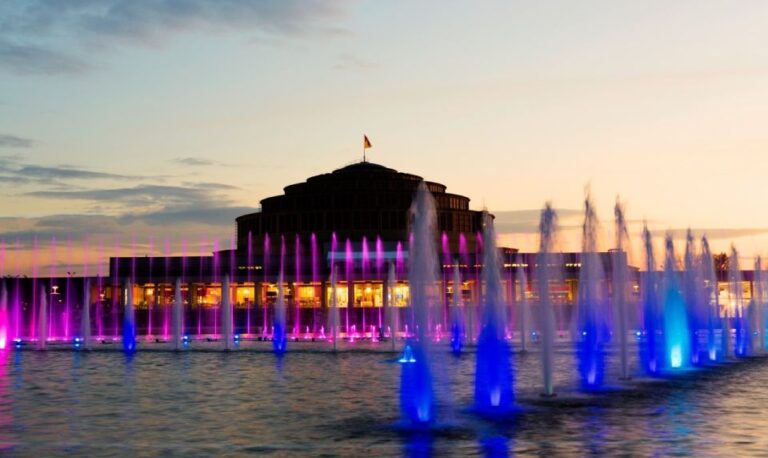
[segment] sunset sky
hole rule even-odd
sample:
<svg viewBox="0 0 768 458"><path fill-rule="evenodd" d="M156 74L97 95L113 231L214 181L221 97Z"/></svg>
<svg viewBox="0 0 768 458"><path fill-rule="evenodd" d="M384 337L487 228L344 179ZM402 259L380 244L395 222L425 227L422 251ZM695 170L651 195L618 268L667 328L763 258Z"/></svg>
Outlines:
<svg viewBox="0 0 768 458"><path fill-rule="evenodd" d="M282 192L283 186L360 160L363 132L373 141L369 160L448 185L448 190L471 197L473 207L494 211L504 245L534 250L538 212L547 200L561 210L562 250L577 249L581 207L587 185L591 188L605 231L603 249L612 246L612 207L618 194L625 203L636 245L644 218L659 236L669 229L679 238L688 226L711 237L716 250L726 250L732 241L748 257L768 253L768 207L764 199L768 164L768 3L760 1L563 1L530 2L274 0L98 1L7 0L0 3L0 195L0 261L5 272L67 270L81 263L96 264L115 251L149 254L210 251L215 243L229 245L235 216L255 210L260 199Z"/></svg>

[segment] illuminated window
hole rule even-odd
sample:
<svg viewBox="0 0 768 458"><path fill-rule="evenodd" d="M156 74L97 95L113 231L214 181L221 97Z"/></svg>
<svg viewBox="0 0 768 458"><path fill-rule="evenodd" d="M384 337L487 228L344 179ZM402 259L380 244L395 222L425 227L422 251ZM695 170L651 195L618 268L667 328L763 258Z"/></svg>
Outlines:
<svg viewBox="0 0 768 458"><path fill-rule="evenodd" d="M397 283L394 288L393 301L393 306L398 307L405 307L409 305L410 299L410 291L408 286L404 283Z"/></svg>
<svg viewBox="0 0 768 458"><path fill-rule="evenodd" d="M367 282L365 283L354 283L354 307L383 307L383 283L375 283Z"/></svg>
<svg viewBox="0 0 768 458"><path fill-rule="evenodd" d="M342 283L337 283L336 292L337 308L346 308L348 304L348 288L346 282ZM330 286L326 288L326 296L327 304L330 308L331 302L331 296L334 289Z"/></svg>
<svg viewBox="0 0 768 458"><path fill-rule="evenodd" d="M246 284L245 286L239 286L235 288L235 305L240 307L244 307L253 306L255 299L255 287L251 285Z"/></svg>
<svg viewBox="0 0 768 458"><path fill-rule="evenodd" d="M301 308L311 308L320 307L320 301L319 286L309 285L303 285L296 288L297 292L298 303Z"/></svg>

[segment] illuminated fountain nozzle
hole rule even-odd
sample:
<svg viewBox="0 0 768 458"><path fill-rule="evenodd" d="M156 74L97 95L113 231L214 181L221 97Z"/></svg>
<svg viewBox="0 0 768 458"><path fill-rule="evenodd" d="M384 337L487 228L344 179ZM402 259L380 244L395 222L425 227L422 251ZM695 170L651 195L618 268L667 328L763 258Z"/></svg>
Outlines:
<svg viewBox="0 0 768 458"><path fill-rule="evenodd" d="M399 360L397 361L402 364L410 363L414 363L417 361L416 360L413 354L413 351L410 345L406 345L404 349L403 354Z"/></svg>

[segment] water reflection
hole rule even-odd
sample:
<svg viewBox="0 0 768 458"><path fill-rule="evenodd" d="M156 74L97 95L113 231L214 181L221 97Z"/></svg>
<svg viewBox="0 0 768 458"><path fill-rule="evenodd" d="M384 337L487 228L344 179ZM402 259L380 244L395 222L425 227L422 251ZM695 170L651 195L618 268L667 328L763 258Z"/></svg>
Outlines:
<svg viewBox="0 0 768 458"><path fill-rule="evenodd" d="M515 453L542 455L719 455L758 454L768 448L766 415L756 407L768 404L768 390L762 381L768 376L768 359L760 359L700 372L674 380L633 380L633 389L590 396L576 395L566 389L568 380L561 381L558 399L544 402L538 396L540 380L537 357L519 358L521 401L530 405L513 420L501 423L477 417L466 407L472 405L473 358L452 359L446 375L455 395L449 402L457 408L442 429L401 434L391 428L400 418L395 397L399 366L381 363L381 353L290 353L277 365L273 354L243 351L226 354L215 352L140 352L127 358L120 351L85 351L13 351L0 354L0 455L10 453L25 456L77 455L94 456L109 450L118 455L208 455L266 453L297 455L402 456L459 455L504 456ZM572 351L556 352L557 364L568 366ZM575 390L579 380L573 379L570 386ZM452 358L446 346L445 358Z"/></svg>
<svg viewBox="0 0 768 458"><path fill-rule="evenodd" d="M8 369L8 362L10 358L10 350L4 349L0 351L0 451L7 451L11 449L13 445L13 438L11 435L11 429L13 425L12 405L12 401L10 393L10 383Z"/></svg>
<svg viewBox="0 0 768 458"><path fill-rule="evenodd" d="M480 439L480 448L484 457L492 458L505 457L510 456L509 439L502 435L496 435L494 436L484 437Z"/></svg>
<svg viewBox="0 0 768 458"><path fill-rule="evenodd" d="M420 458L431 457L433 453L433 444L434 440L430 431L414 431L412 433L405 435L403 443L403 456L411 458Z"/></svg>

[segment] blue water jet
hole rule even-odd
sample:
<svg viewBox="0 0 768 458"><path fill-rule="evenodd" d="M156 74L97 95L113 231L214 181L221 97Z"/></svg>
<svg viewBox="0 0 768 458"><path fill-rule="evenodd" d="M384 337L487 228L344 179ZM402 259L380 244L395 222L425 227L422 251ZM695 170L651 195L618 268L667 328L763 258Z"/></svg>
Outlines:
<svg viewBox="0 0 768 458"><path fill-rule="evenodd" d="M657 376L661 373L663 357L662 332L662 320L659 305L657 285L657 274L655 270L655 260L651 234L646 225L643 231L643 240L646 256L646 271L643 277L642 293L643 321L644 330L640 346L640 357L645 374L652 376Z"/></svg>
<svg viewBox="0 0 768 458"><path fill-rule="evenodd" d="M463 326L463 315L461 309L461 278L459 268L459 261L456 259L455 264L453 278L453 291L451 311L450 345L453 356L460 356L462 352L463 346L464 331Z"/></svg>
<svg viewBox="0 0 768 458"><path fill-rule="evenodd" d="M432 422L434 418L434 394L432 388L432 377L428 359L423 347L416 342L410 342L405 345L403 355L398 361L401 365L400 402L402 416L410 421L412 425L423 426Z"/></svg>
<svg viewBox="0 0 768 458"><path fill-rule="evenodd" d="M136 351L136 336L135 317L133 295L133 287L130 280L126 280L126 287L123 329L122 343L124 352L128 354L132 353Z"/></svg>
<svg viewBox="0 0 768 458"><path fill-rule="evenodd" d="M429 329L432 322L430 314L436 301L434 285L437 283L438 269L436 242L436 212L434 198L423 181L417 189L415 198L411 208L412 228L413 232L409 248L409 282L411 297L412 316L414 333L406 342L403 359L408 362L401 364L400 407L402 419L415 429L427 428L435 419L435 394L433 389L432 372L429 345Z"/></svg>
<svg viewBox="0 0 768 458"><path fill-rule="evenodd" d="M717 286L717 279L714 268L714 262L707 238L705 236L701 238L702 254L702 273L704 277L704 297L703 301L706 306L707 336L706 341L707 359L711 362L717 361L718 356L718 351L715 332L716 324L718 317L719 304L718 300L719 292Z"/></svg>
<svg viewBox="0 0 768 458"><path fill-rule="evenodd" d="M675 267L674 247L671 235L669 233L666 238L666 251L663 301L663 319L665 358L665 369L678 370L686 368L690 365L690 332L688 324L688 317L686 311L685 301L679 289Z"/></svg>
<svg viewBox="0 0 768 458"><path fill-rule="evenodd" d="M597 252L598 221L589 193L585 200L585 216L583 225L581 263L579 279L575 334L577 357L578 361L577 365L582 389L586 391L600 390L604 382L604 377L606 350L610 335L610 330L607 319L608 315L604 292L602 291L604 267Z"/></svg>
<svg viewBox="0 0 768 458"><path fill-rule="evenodd" d="M753 309L745 301L743 295L742 277L739 265L739 258L737 250L732 245L731 250L731 256L729 260L730 305L735 309L734 318L735 337L734 354L738 357L745 357L752 355L752 327L750 321L750 309Z"/></svg>
<svg viewBox="0 0 768 458"><path fill-rule="evenodd" d="M275 306L275 315L273 325L273 337L272 335L273 350L274 354L281 357L287 350L287 337L286 314L286 308L284 296L284 281L281 265L281 270L278 281L278 294Z"/></svg>
<svg viewBox="0 0 768 458"><path fill-rule="evenodd" d="M475 382L475 408L480 412L486 414L504 414L509 412L514 404L513 379L513 368L511 363L510 346L505 338L504 325L506 323L505 310L501 294L500 266L496 244L496 238L492 218L484 212L484 226L483 276L486 292L484 299L483 320L477 347Z"/></svg>

